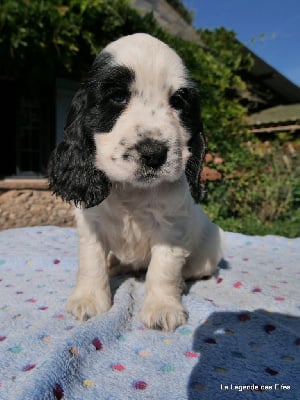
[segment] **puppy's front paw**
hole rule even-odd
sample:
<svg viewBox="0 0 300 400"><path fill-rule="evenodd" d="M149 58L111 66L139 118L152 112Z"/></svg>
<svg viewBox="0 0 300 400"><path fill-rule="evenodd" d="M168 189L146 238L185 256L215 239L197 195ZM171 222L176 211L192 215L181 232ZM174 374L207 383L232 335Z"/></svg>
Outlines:
<svg viewBox="0 0 300 400"><path fill-rule="evenodd" d="M188 316L187 312L180 302L174 299L172 302L163 300L159 301L158 299L154 300L146 299L146 300L141 310L140 315L141 320L147 328L158 329L165 331L174 331L177 327L186 323Z"/></svg>
<svg viewBox="0 0 300 400"><path fill-rule="evenodd" d="M75 290L71 295L67 303L66 307L68 312L74 315L77 319L81 321L85 321L94 316L102 314L110 309L111 305L111 301L110 297L105 294L101 293L93 294L87 294L83 293L79 290Z"/></svg>

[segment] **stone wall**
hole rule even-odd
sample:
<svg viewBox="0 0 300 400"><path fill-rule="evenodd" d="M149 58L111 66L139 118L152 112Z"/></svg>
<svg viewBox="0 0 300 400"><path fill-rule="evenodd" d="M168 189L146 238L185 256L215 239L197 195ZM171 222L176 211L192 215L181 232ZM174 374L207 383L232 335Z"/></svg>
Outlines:
<svg viewBox="0 0 300 400"><path fill-rule="evenodd" d="M50 191L46 190L20 189L14 189L0 192L0 230L19 227L48 225L67 226L74 226L74 219L72 213L72 207L68 204L64 202L59 198L53 195Z"/></svg>

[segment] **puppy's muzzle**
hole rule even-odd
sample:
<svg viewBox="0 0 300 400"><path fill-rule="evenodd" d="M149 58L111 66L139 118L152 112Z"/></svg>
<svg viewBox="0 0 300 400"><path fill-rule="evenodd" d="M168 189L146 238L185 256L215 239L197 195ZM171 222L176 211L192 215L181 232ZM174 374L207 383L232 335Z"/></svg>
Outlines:
<svg viewBox="0 0 300 400"><path fill-rule="evenodd" d="M154 169L159 169L165 162L167 158L168 148L165 143L157 140L147 138L140 142L136 145L136 149L140 157L141 163L146 167Z"/></svg>

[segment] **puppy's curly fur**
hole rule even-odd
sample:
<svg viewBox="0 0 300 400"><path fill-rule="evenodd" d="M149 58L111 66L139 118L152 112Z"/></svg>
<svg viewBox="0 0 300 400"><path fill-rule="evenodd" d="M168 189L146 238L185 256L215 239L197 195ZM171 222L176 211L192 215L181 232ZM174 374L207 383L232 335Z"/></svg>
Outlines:
<svg viewBox="0 0 300 400"><path fill-rule="evenodd" d="M111 307L109 276L142 268L147 270L145 299L140 314L141 319L147 327L171 330L186 322L187 314L181 302L182 279L195 279L213 274L221 257L221 230L209 220L197 203L202 196L199 175L205 152L205 144L200 116L198 92L179 56L167 45L147 34L133 34L111 43L97 56L86 80L74 97L67 120L63 140L53 152L49 166L50 187L65 200L74 202L79 238L79 264L77 285L68 302L67 309L81 320L103 313Z"/></svg>

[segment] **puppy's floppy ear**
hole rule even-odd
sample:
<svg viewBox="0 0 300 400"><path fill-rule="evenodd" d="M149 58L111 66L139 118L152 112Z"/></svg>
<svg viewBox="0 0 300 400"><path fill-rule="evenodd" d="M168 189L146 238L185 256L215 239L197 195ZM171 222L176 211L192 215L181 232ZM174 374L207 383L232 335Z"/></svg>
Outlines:
<svg viewBox="0 0 300 400"><path fill-rule="evenodd" d="M191 155L187 163L185 171L186 175L190 188L192 196L196 203L203 199L204 195L204 187L201 181L201 172L204 159L206 152L206 140L201 128L198 133L195 133L191 138L188 144Z"/></svg>
<svg viewBox="0 0 300 400"><path fill-rule="evenodd" d="M50 189L56 194L61 196L63 200L74 202L76 206L81 205L87 208L95 206L102 202L108 195L110 191L111 183L104 173L96 168L94 163L95 159L96 149L92 131L88 129L85 123L87 100L86 89L83 87L78 90L73 99L68 116L64 132L64 139L56 148L50 157L48 171L50 185Z"/></svg>
<svg viewBox="0 0 300 400"><path fill-rule="evenodd" d="M184 99L183 105L181 113L181 117L183 124L189 131L191 135L188 145L190 155L185 170L186 175L192 196L195 202L199 202L204 196L204 188L201 179L201 171L206 151L206 140L203 131L203 126L201 118L201 111L199 95L196 83L190 79L188 89L182 90L182 94Z"/></svg>

